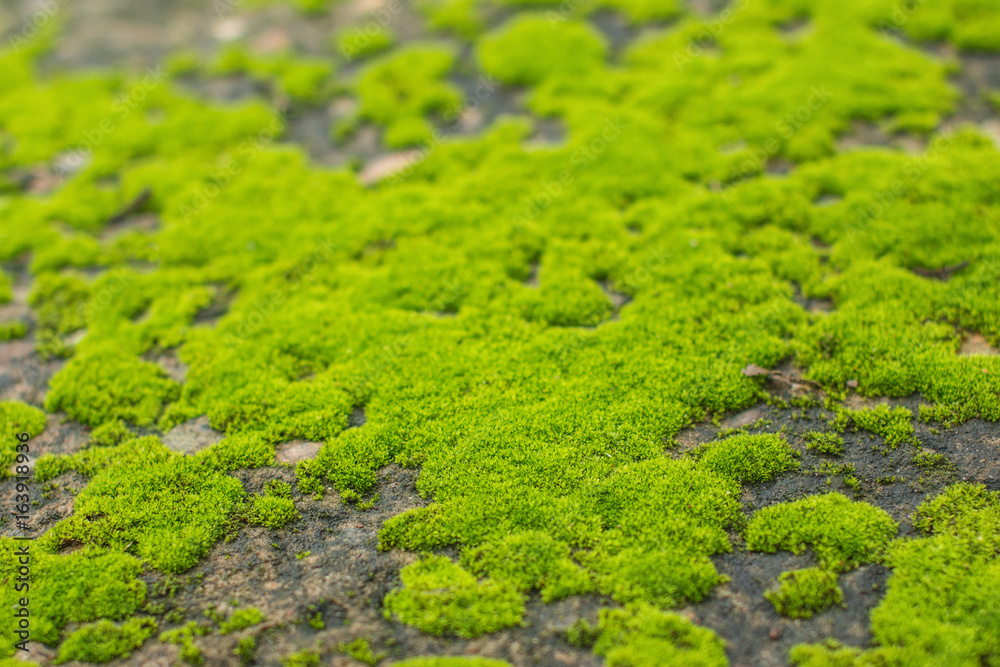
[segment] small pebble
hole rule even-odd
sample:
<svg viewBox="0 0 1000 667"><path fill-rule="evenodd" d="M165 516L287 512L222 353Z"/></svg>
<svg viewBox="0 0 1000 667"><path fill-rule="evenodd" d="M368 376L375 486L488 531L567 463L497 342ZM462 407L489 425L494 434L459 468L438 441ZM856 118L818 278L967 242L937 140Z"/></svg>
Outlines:
<svg viewBox="0 0 1000 667"><path fill-rule="evenodd" d="M772 629L769 633L769 639L773 641L778 640L781 636L781 632L777 629Z"/></svg>

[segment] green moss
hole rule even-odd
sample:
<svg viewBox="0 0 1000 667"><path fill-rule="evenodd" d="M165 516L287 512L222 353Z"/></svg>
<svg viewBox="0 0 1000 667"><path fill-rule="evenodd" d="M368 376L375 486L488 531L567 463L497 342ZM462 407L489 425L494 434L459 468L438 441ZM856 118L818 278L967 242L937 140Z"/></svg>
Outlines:
<svg viewBox="0 0 1000 667"><path fill-rule="evenodd" d="M884 404L871 409L857 410L850 411L850 416L857 428L866 430L884 437L886 445L893 450L901 444L916 443L912 421L913 414L904 407L891 408Z"/></svg>
<svg viewBox="0 0 1000 667"><path fill-rule="evenodd" d="M332 484L344 498L370 499L383 465L421 466L418 488L431 504L386 521L379 544L418 551L456 547L505 591L539 589L552 598L592 585L615 600L668 606L702 598L722 579L709 557L731 549L726 531L739 526L742 472L725 447L709 451L721 467L666 457L663 446L693 422L749 407L760 399L762 381L739 374L750 362L770 369L789 358L833 396L854 380L861 396L923 396L938 420L1000 419L1000 360L956 354L965 330L1000 343L1000 242L995 225L1000 158L991 140L973 131L929 135L924 153L864 148L836 154L837 139L859 120L922 134L955 108L948 64L879 33L898 7L858 1L737 3L707 20L682 13L666 30L651 26L609 62L607 45L585 17L597 8L618 8L634 20L675 15L679 3L615 0L565 10L559 2L535 3L527 15L509 6L510 21L471 45L487 75L524 87L524 104L535 117L558 120L567 132L558 146L525 146L534 129L526 119L499 119L479 136L438 140L431 124L456 111L463 95L446 77L468 75L446 47L410 46L367 64L356 82L365 119L385 129L389 144L425 143L424 158L381 186L362 188L352 172L312 167L300 147L274 142L286 129L282 115L258 103L219 106L195 99L158 76L35 74L43 43L0 53L1 173L37 168L68 152L87 155L78 172L45 197L4 187L2 260L27 256L40 353L74 357L53 380L46 407L96 428L118 420L145 430L204 415L228 437L223 446L183 463L154 445L103 444L71 457L39 459L39 480L73 468L92 478L74 517L42 540L51 546L63 538L140 554L156 567L176 570L196 562L246 504L226 470L270 463L273 443L301 438L325 442L319 456L298 466L300 488L315 493ZM815 548L826 559L866 560L884 544L884 518L849 504L842 513L875 533L851 536L835 516L827 527L809 517L828 511L823 500L786 539L759 538L771 548ZM330 61L246 57L235 50L227 66L307 105L333 92ZM992 24L975 3L954 0L918 7L902 31L968 42ZM938 629L957 625L956 638L990 629L958 607L955 619L916 606L930 656L989 655L982 643L951 648ZM159 229L108 234L108 220L146 189ZM991 584L991 570L971 556L960 538L928 535L971 570L945 569L957 579ZM484 6L453 2L438 24L474 33ZM859 417L899 445L913 435L892 411ZM188 370L181 387L144 359L173 348ZM787 464L783 452L747 468L760 478ZM895 575L903 583L932 557L916 553ZM886 640L911 646L919 633L901 626ZM344 430L356 405L365 405L366 425ZM796 297L833 303L827 313L809 312ZM945 282L922 274L968 262ZM768 175L769 166L795 163L783 179ZM802 18L809 29L791 36L782 27Z"/></svg>
<svg viewBox="0 0 1000 667"><path fill-rule="evenodd" d="M54 555L42 552L37 546L32 551L30 603L32 614L31 632L33 640L52 646L59 645L65 627L71 623L84 623L100 620L118 620L128 618L139 610L145 601L146 585L138 577L142 570L141 561L121 553L101 553L92 549L85 549L66 555ZM17 564L14 541L6 537L0 545L3 557L3 577L12 576ZM14 651L14 625L6 622L0 628L5 650ZM5 608L12 608L22 595L9 586L4 588L1 598ZM71 644L72 650L85 650L83 638L96 631L101 634L109 627L105 624L82 635ZM133 625L127 625L125 634L135 637L142 633Z"/></svg>
<svg viewBox="0 0 1000 667"><path fill-rule="evenodd" d="M93 429L90 434L88 445L92 446L105 447L116 446L134 437L131 431L122 420L118 419L106 423Z"/></svg>
<svg viewBox="0 0 1000 667"><path fill-rule="evenodd" d="M819 432L813 431L806 434L807 448L822 454L834 456L841 456L844 452L844 442L843 437L836 433L830 432Z"/></svg>
<svg viewBox="0 0 1000 667"><path fill-rule="evenodd" d="M291 490L289 484L279 481L270 481L264 493L252 497L250 512L250 520L254 524L277 530L282 528L287 524L300 518L299 514L291 497Z"/></svg>
<svg viewBox="0 0 1000 667"><path fill-rule="evenodd" d="M154 619L137 617L120 624L104 621L86 624L76 630L61 644L55 664L60 664L73 660L102 663L109 662L116 658L126 658L143 644L145 640L155 633L157 625Z"/></svg>
<svg viewBox="0 0 1000 667"><path fill-rule="evenodd" d="M249 469L262 467L274 464L275 446L263 438L260 434L251 432L230 435L198 454L198 458L208 465L217 470L225 472L241 469Z"/></svg>
<svg viewBox="0 0 1000 667"><path fill-rule="evenodd" d="M253 663L257 646L255 637L251 636L247 636L240 639L233 651L234 656L240 659L241 664L248 665Z"/></svg>
<svg viewBox="0 0 1000 667"><path fill-rule="evenodd" d="M843 605L843 594L837 582L837 574L818 568L807 568L783 573L780 577L780 587L776 590L767 591L764 596L772 603L779 614L792 618L809 618L833 605Z"/></svg>
<svg viewBox="0 0 1000 667"><path fill-rule="evenodd" d="M26 323L18 321L12 322L4 322L0 323L0 342L14 340L24 338L28 332L28 327Z"/></svg>
<svg viewBox="0 0 1000 667"><path fill-rule="evenodd" d="M509 667L510 663L503 660L485 658L474 656L433 656L429 657L421 657L408 659L395 663L399 667Z"/></svg>
<svg viewBox="0 0 1000 667"><path fill-rule="evenodd" d="M74 456L43 465L41 460L36 473L42 479L45 471L54 466L76 470L92 476L88 484L76 497L73 515L57 524L48 535L59 543L75 542L136 553L154 567L166 572L181 572L194 565L222 535L232 513L242 502L244 491L239 481L225 475L210 471L196 459L171 453L156 438L148 437L128 441L114 448L87 449Z"/></svg>
<svg viewBox="0 0 1000 667"><path fill-rule="evenodd" d="M179 657L188 664L201 665L204 661L200 648L194 642L194 637L210 634L210 628L200 625L196 622L190 621L183 626L161 633L159 637L159 642L174 644L180 646Z"/></svg>
<svg viewBox="0 0 1000 667"><path fill-rule="evenodd" d="M466 39L472 39L481 33L485 27L485 23L479 3L475 0L424 0L415 4L427 19L429 26L437 30L447 31Z"/></svg>
<svg viewBox="0 0 1000 667"><path fill-rule="evenodd" d="M577 20L561 21L554 24L543 16L520 16L496 31L485 36L479 42L478 58L483 69L503 82L513 84L535 84L547 77L560 76L579 76L588 74L602 65L607 47L598 32L585 23Z"/></svg>
<svg viewBox="0 0 1000 667"><path fill-rule="evenodd" d="M480 580L445 557L427 556L420 561L407 566L401 572L403 588L387 594L384 603L386 616L433 634L448 634L468 638L520 624L524 611L524 599L514 586L502 581Z"/></svg>
<svg viewBox="0 0 1000 667"><path fill-rule="evenodd" d="M773 552L780 550L802 553L807 547L812 549L820 567L834 571L847 571L880 558L889 542L896 533L897 525L884 511L863 502L852 502L838 493L829 493L761 509L753 517L745 533L748 550Z"/></svg>
<svg viewBox="0 0 1000 667"><path fill-rule="evenodd" d="M735 436L704 446L694 453L700 465L720 475L733 479L742 484L749 484L767 481L788 470L799 467L794 452L780 435L767 434L757 435L744 435Z"/></svg>
<svg viewBox="0 0 1000 667"><path fill-rule="evenodd" d="M687 665L722 666L728 664L723 641L710 630L698 627L677 614L664 612L644 604L640 604L621 609L605 609L601 611L600 629L601 633L594 645L595 653L604 656L609 667L638 667L646 665Z"/></svg>
<svg viewBox="0 0 1000 667"><path fill-rule="evenodd" d="M350 656L354 659L362 663L374 666L381 660L388 655L385 651L377 653L373 652L366 638L360 637L349 643L342 643L338 645L338 650Z"/></svg>
<svg viewBox="0 0 1000 667"><path fill-rule="evenodd" d="M30 439L42 433L46 424L46 416L41 410L21 402L3 401L0 405L0 479L5 479L11 476L11 467L17 462L18 454L18 447L22 442L18 435L27 434L29 441L26 446L31 450Z"/></svg>
<svg viewBox="0 0 1000 667"><path fill-rule="evenodd" d="M989 491L981 485L959 483L920 505L914 517L914 525L926 533L927 537L895 541L890 547L886 561L892 569L887 592L881 603L871 613L871 623L876 647L865 652L820 646L797 649L801 665L824 665L836 655L845 664L944 664L969 665L986 663L1000 651L997 620L1000 616L993 590L1000 582L1000 563L996 560L1000 549L1000 493Z"/></svg>
<svg viewBox="0 0 1000 667"><path fill-rule="evenodd" d="M10 303L13 299L13 283L9 275L5 271L0 271L0 305L4 305Z"/></svg>
<svg viewBox="0 0 1000 667"><path fill-rule="evenodd" d="M257 608L248 608L235 611L228 619L220 624L219 633L223 635L239 631L262 622L266 619L264 616Z"/></svg>
<svg viewBox="0 0 1000 667"><path fill-rule="evenodd" d="M357 92L361 101L360 118L371 121L385 128L384 142L391 148L430 142L434 130L426 118L430 114L454 114L460 106L462 97L460 89L444 80L454 64L455 54L447 48L430 45L412 45L370 63L359 76Z"/></svg>
<svg viewBox="0 0 1000 667"><path fill-rule="evenodd" d="M310 650L304 650L289 654L282 658L281 663L283 667L314 667L320 664L320 655L318 651Z"/></svg>
<svg viewBox="0 0 1000 667"><path fill-rule="evenodd" d="M139 426L151 426L161 413L165 403L177 398L180 392L179 386L159 367L118 351L110 351L77 355L51 380L45 403L46 411L65 411L69 417L88 425L97 426L115 419L121 419Z"/></svg>
<svg viewBox="0 0 1000 667"><path fill-rule="evenodd" d="M383 26L373 21L367 24L344 29L334 36L334 43L337 50L345 60L350 61L366 57L388 49L395 43L396 39L395 33L387 26Z"/></svg>
<svg viewBox="0 0 1000 667"><path fill-rule="evenodd" d="M594 584L588 573L571 559L569 546L559 542L542 532L534 531L506 536L499 542L486 544L466 551L463 555L463 563L475 574L512 583L518 590L525 592L534 589L540 590L543 601L548 602L574 594L581 594L593 590Z"/></svg>
<svg viewBox="0 0 1000 667"><path fill-rule="evenodd" d="M210 74L223 74L244 73L257 80L273 82L280 92L297 101L314 104L320 102L329 97L332 89L331 82L334 72L334 67L326 61L317 59L313 60L295 57L291 54L281 54L262 57L241 46L229 46L206 71Z"/></svg>

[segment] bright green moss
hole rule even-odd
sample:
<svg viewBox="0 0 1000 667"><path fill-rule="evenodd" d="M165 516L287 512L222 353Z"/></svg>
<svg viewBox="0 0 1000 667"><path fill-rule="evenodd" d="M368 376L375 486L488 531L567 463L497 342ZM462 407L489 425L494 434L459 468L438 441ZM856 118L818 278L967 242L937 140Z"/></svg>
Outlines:
<svg viewBox="0 0 1000 667"><path fill-rule="evenodd" d="M157 626L155 619L137 617L120 624L116 624L106 620L83 625L67 637L60 647L54 664L60 664L73 660L88 662L106 663L116 658L126 658L143 644L145 640L155 633Z"/></svg>
<svg viewBox="0 0 1000 667"><path fill-rule="evenodd" d="M344 29L334 36L334 43L337 50L345 60L350 61L366 57L389 49L396 41L395 33L387 26L370 23L365 25Z"/></svg>
<svg viewBox="0 0 1000 667"><path fill-rule="evenodd" d="M822 454L834 456L841 456L844 452L844 441L842 436L837 433L831 432L819 432L813 431L806 434L807 448Z"/></svg>
<svg viewBox="0 0 1000 667"><path fill-rule="evenodd" d="M567 545L559 542L542 532L535 531L505 536L499 543L489 543L467 551L463 555L463 564L476 574L511 583L520 591L540 590L543 601L548 602L574 594L581 594L591 591L594 585L589 575L570 558L570 550Z"/></svg>
<svg viewBox="0 0 1000 667"><path fill-rule="evenodd" d="M838 493L829 493L761 509L753 517L746 531L747 549L757 551L775 552L781 549L801 554L806 548L812 548L819 566L836 572L850 570L878 559L883 553L889 541L896 534L897 525L885 512L864 502L853 502Z"/></svg>
<svg viewBox="0 0 1000 667"><path fill-rule="evenodd" d="M455 54L447 48L430 45L411 45L369 64L360 75L357 85L357 93L361 100L360 119L372 121L385 128L384 142L391 148L430 142L434 130L426 118L429 114L455 114L461 103L461 90L444 80L454 64Z"/></svg>
<svg viewBox="0 0 1000 667"><path fill-rule="evenodd" d="M384 652L375 653L371 648L367 639L362 636L349 643L342 643L338 646L338 650L350 656L354 659L362 663L374 666L388 654Z"/></svg>
<svg viewBox="0 0 1000 667"><path fill-rule="evenodd" d="M606 51L604 41L598 32L587 24L577 20L551 22L543 16L518 16L508 24L482 38L479 42L478 58L483 69L503 82L513 84L535 84L550 76L578 76L587 74L602 65Z"/></svg>
<svg viewBox="0 0 1000 667"><path fill-rule="evenodd" d="M916 512L914 524L930 534L925 538L894 541L885 560L892 569L886 596L871 613L872 630L877 647L865 652L827 647L802 647L797 650L798 664L818 666L828 664L865 665L873 664L926 665L946 664L965 665L988 664L1000 651L1000 609L993 592L1000 583L1000 493L987 491L984 486L961 483L953 486L937 497L922 504Z"/></svg>
<svg viewBox="0 0 1000 667"><path fill-rule="evenodd" d="M175 92L169 82L100 75L36 77L37 49L0 53L0 121L6 138L0 169L41 166L65 151L83 150L86 165L45 198L5 189L3 260L28 253L41 352L76 356L54 379L48 405L95 427L116 421L163 428L206 414L228 443L183 464L156 446L104 445L69 458L42 458L35 471L41 480L74 468L93 478L74 519L57 529L109 547L159 555L154 567L181 568L198 560L244 498L222 471L269 462L272 444L299 437L325 442L321 455L300 465L300 484L314 492L329 482L346 498L367 498L386 463L422 467L418 488L432 504L386 521L381 546L419 550L455 546L479 559L498 588L511 593L530 586L555 599L589 582L614 599L672 605L702 598L722 579L708 557L730 548L726 533L738 520L741 471L718 450L720 473L692 460L666 460L663 447L691 422L756 403L761 383L738 373L751 362L771 369L788 357L833 393L853 379L863 396L923 394L940 417L1000 419L1000 360L958 356L961 330L1000 342L1000 243L995 226L1000 159L989 139L973 132L929 136L929 151L913 157L887 148L835 154L835 141L856 119L882 123L891 130L925 132L955 105L946 65L879 33L894 5L853 1L731 3L730 12L702 21L687 16L623 49L609 66L603 38L579 17L597 7L619 7L634 19L677 12L678 3L623 0L590 4L567 16L554 1L540 13L518 16L474 45L486 73L528 87L526 103L534 115L561 120L567 135L562 145L525 151L531 123L503 119L476 138L435 142L431 123L460 105L461 93L445 79L459 69L444 49L417 46L370 63L357 82L365 119L385 128L389 144L432 143L427 157L381 187L362 188L350 172L313 169L299 147L274 145L286 126L279 113L257 104L219 108ZM796 524L776 548L814 548L828 558L869 559L889 527L858 504L842 513L874 534L860 537L835 516L826 524L810 518L829 510L823 502ZM233 57L234 69L307 98L329 92L322 69ZM147 187L162 227L109 238L106 221ZM975 6L956 0L916 11L950 35L990 24ZM172 347L189 370L180 388L141 356ZM932 656L951 655L935 629L954 621L921 611ZM831 301L827 314L807 312L795 296ZM913 271L957 266L969 263L942 282ZM460 26L476 9L456 2L447 24ZM345 431L348 414L364 404L368 424ZM227 306L212 322L194 322L208 304ZM762 175L786 159L796 163L784 179ZM959 609L961 633L984 630ZM788 36L781 26L806 18L805 32ZM890 413L885 437L907 438ZM984 565L960 576L992 583ZM772 461L761 461L753 473L770 476ZM138 472L115 471L118 455ZM958 561L968 554L942 538Z"/></svg>
<svg viewBox="0 0 1000 667"><path fill-rule="evenodd" d="M448 31L466 39L472 39L482 32L485 27L485 22L481 14L480 3L475 0L423 0L416 3L416 7L424 14L428 22L429 26L437 30Z"/></svg>
<svg viewBox="0 0 1000 667"><path fill-rule="evenodd" d="M198 458L214 469L225 472L241 469L249 469L262 467L274 464L275 446L267 441L258 433L238 433L226 437L209 448L198 454Z"/></svg>
<svg viewBox="0 0 1000 667"><path fill-rule="evenodd" d="M765 597L772 603L779 614L792 618L809 618L835 604L843 604L843 594L837 582L837 574L818 568L807 568L783 573L780 577L780 588L765 593Z"/></svg>
<svg viewBox="0 0 1000 667"><path fill-rule="evenodd" d="M26 433L29 438L28 448L30 449L30 438L38 435L43 432L46 424L46 417L44 413L36 408L20 402L5 401L0 403L0 479L5 479L11 476L11 466L16 463L18 452L18 445L22 443L18 436Z"/></svg>
<svg viewBox="0 0 1000 667"><path fill-rule="evenodd" d="M947 0L942 2L928 3L921 2L910 5L898 5L876 24L883 31L901 31L918 40L948 40L963 48L973 50L1000 50L1000 19L997 15L995 6L987 0Z"/></svg>
<svg viewBox="0 0 1000 667"><path fill-rule="evenodd" d="M742 434L734 436L705 446L694 454L700 465L720 475L733 479L742 484L749 484L767 481L788 470L798 467L794 452L780 435L767 434L755 435Z"/></svg>
<svg viewBox="0 0 1000 667"><path fill-rule="evenodd" d="M663 612L643 603L619 609L605 609L601 611L600 634L594 645L594 652L605 657L608 667L624 667L702 665L706 667L723 666L728 664L723 641L710 630L698 627L677 614Z"/></svg>
<svg viewBox="0 0 1000 667"><path fill-rule="evenodd" d="M399 667L509 667L510 663L503 660L484 658L476 656L434 656L430 657L425 657L413 658L394 663Z"/></svg>
<svg viewBox="0 0 1000 667"><path fill-rule="evenodd" d="M229 618L220 624L219 632L224 635L229 633L236 632L260 623L266 620L264 616L257 608L247 608L235 611Z"/></svg>
<svg viewBox="0 0 1000 667"><path fill-rule="evenodd" d="M24 338L28 332L28 328L27 324L21 321L14 321L12 322L0 322L0 342L2 342Z"/></svg>
<svg viewBox="0 0 1000 667"><path fill-rule="evenodd" d="M82 623L104 619L117 620L127 618L141 608L145 600L146 586L138 577L142 570L141 562L133 557L119 553L102 553L88 548L65 555L52 555L33 548L32 553L30 598L32 617L31 627L32 639L51 646L59 644L64 629L68 623ZM17 565L13 540L6 539L0 545L3 557L3 577L10 576ZM15 639L13 623L3 623L0 628L5 655L11 655ZM23 594L15 591L13 586L4 587L1 599L5 608L12 608ZM137 629L129 625L132 637L140 634ZM81 644L80 638L73 643Z"/></svg>
<svg viewBox="0 0 1000 667"><path fill-rule="evenodd" d="M866 430L884 437L887 446L894 449L901 444L910 443L915 443L912 413L905 407L891 408L887 405L883 404L871 409L855 410L850 411L850 416L857 428Z"/></svg>
<svg viewBox="0 0 1000 667"><path fill-rule="evenodd" d="M283 667L314 667L320 665L320 655L317 651L311 650L305 650L289 654L282 658L281 663Z"/></svg>
<svg viewBox="0 0 1000 667"><path fill-rule="evenodd" d="M318 103L328 97L332 88L331 81L335 68L327 61L302 59L289 54L282 54L264 57L259 56L240 46L232 46L226 49L207 70L209 74L223 74L244 73L256 79L264 81L273 81L282 92L294 100L307 103Z"/></svg>
<svg viewBox="0 0 1000 667"><path fill-rule="evenodd" d="M468 638L520 624L524 611L524 599L514 586L502 581L480 580L445 557L427 556L420 561L407 566L401 572L403 587L388 594L385 599L385 615L432 634L448 634Z"/></svg>
<svg viewBox="0 0 1000 667"><path fill-rule="evenodd" d="M200 649L194 642L195 637L211 633L210 627L200 625L194 621L189 621L184 626L160 633L159 642L174 644L180 646L179 655L184 662L191 665L201 665L204 661Z"/></svg>
<svg viewBox="0 0 1000 667"><path fill-rule="evenodd" d="M95 428L91 431L88 445L104 447L118 445L134 436L122 420L118 419L101 425Z"/></svg>
<svg viewBox="0 0 1000 667"><path fill-rule="evenodd" d="M156 438L148 437L130 441L113 448L86 449L68 460L70 466L92 476L87 486L76 496L73 515L56 525L49 534L61 543L74 542L136 553L154 567L166 572L181 572L193 566L221 536L232 514L242 502L245 491L238 480L210 470L196 459L171 453Z"/></svg>
<svg viewBox="0 0 1000 667"><path fill-rule="evenodd" d="M13 300L13 284L10 277L6 272L0 271L0 306L9 303Z"/></svg>
<svg viewBox="0 0 1000 667"><path fill-rule="evenodd" d="M914 513L913 526L927 533L945 533L956 528L974 514L997 506L1000 501L1000 493L988 491L982 484L959 483L948 488L940 495L921 504Z"/></svg>
<svg viewBox="0 0 1000 667"><path fill-rule="evenodd" d="M151 426L163 410L164 404L179 397L179 386L158 366L123 353L109 350L105 352L76 355L52 380L45 404L46 411L64 411L72 418L85 424L97 426L114 419L122 419L140 426Z"/></svg>
<svg viewBox="0 0 1000 667"><path fill-rule="evenodd" d="M291 490L288 484L280 481L271 481L263 494L257 495L252 498L250 512L250 519L252 523L276 530L282 528L287 524L298 519L300 516L291 497Z"/></svg>
<svg viewBox="0 0 1000 667"><path fill-rule="evenodd" d="M867 650L844 646L835 640L829 639L817 645L798 645L792 648L789 654L789 658L792 664L802 667L900 667L909 663L902 662L903 657L900 651L882 648Z"/></svg>
<svg viewBox="0 0 1000 667"><path fill-rule="evenodd" d="M241 664L248 665L253 663L257 645L255 636L248 636L240 639L233 651L233 655L240 659Z"/></svg>

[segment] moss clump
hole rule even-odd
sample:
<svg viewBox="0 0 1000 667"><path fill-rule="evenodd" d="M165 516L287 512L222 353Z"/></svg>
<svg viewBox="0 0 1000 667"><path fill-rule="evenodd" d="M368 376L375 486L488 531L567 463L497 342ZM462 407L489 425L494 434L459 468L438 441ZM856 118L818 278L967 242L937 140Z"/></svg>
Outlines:
<svg viewBox="0 0 1000 667"><path fill-rule="evenodd" d="M248 608L235 611L227 620L220 624L219 632L223 635L239 631L262 622L266 619L264 616L257 608Z"/></svg>
<svg viewBox="0 0 1000 667"><path fill-rule="evenodd" d="M240 659L241 664L248 665L253 663L257 646L255 637L251 636L247 636L240 639L233 651L233 655Z"/></svg>
<svg viewBox="0 0 1000 667"><path fill-rule="evenodd" d="M0 480L5 479L11 476L11 468L17 460L18 452L18 445L22 443L17 436L26 432L30 438L38 435L43 432L46 424L46 416L41 410L20 402L5 401L0 403Z"/></svg>
<svg viewBox="0 0 1000 667"><path fill-rule="evenodd" d="M741 434L704 446L696 451L695 455L700 465L720 475L733 479L742 484L758 483L770 480L785 471L798 467L794 452L780 435L769 434L753 435Z"/></svg>
<svg viewBox="0 0 1000 667"><path fill-rule="evenodd" d="M295 652L287 655L282 658L281 663L283 667L314 667L320 664L320 655L318 651L312 650L302 650L304 651Z"/></svg>
<svg viewBox="0 0 1000 667"><path fill-rule="evenodd" d="M361 74L357 86L357 91L361 100L360 117L385 127L384 141L390 148L427 143L432 139L433 129L424 116L434 113L443 114L456 112L462 99L461 90L444 80L454 64L455 56L449 49L430 45L417 45L408 47L369 64Z"/></svg>
<svg viewBox="0 0 1000 667"><path fill-rule="evenodd" d="M571 559L569 546L557 541L547 534L537 531L506 536L499 542L486 544L463 552L463 564L476 574L511 583L518 590L525 592L534 589L540 590L543 601L548 602L575 594L581 594L593 590L594 583L589 574Z"/></svg>
<svg viewBox="0 0 1000 667"><path fill-rule="evenodd" d="M89 548L65 555L56 555L35 552L31 573L32 638L49 646L59 645L66 624L127 618L139 610L145 601L146 586L138 577L142 570L141 562L133 557L119 553L99 553ZM4 577L12 576L17 566L14 541L6 538L0 543L0 554L4 557L2 573ZM4 650L12 651L15 639L13 624L5 623L0 628L0 636L4 641ZM13 608L21 595L10 586L5 588L0 600L6 608ZM83 650L80 638L71 645Z"/></svg>
<svg viewBox="0 0 1000 667"><path fill-rule="evenodd" d="M198 454L198 458L211 468L224 472L228 472L240 469L250 469L273 465L275 457L275 446L258 433L249 432L230 435Z"/></svg>
<svg viewBox="0 0 1000 667"><path fill-rule="evenodd" d="M73 660L102 663L109 662L116 658L127 658L134 650L139 648L158 629L155 619L137 617L120 624L104 620L84 625L70 634L60 647L55 663L60 664Z"/></svg>
<svg viewBox="0 0 1000 667"><path fill-rule="evenodd" d="M151 426L162 412L165 404L179 397L180 388L160 367L118 351L107 351L98 353L81 354L72 359L50 382L50 390L46 397L45 406L46 411L65 411L70 418L91 426L98 426L118 418L139 426Z"/></svg>
<svg viewBox="0 0 1000 667"><path fill-rule="evenodd" d="M28 328L27 324L21 321L16 321L12 322L4 322L0 323L0 342L14 340L24 338L28 332Z"/></svg>
<svg viewBox="0 0 1000 667"><path fill-rule="evenodd" d="M601 611L600 626L600 635L594 644L594 652L605 657L608 667L622 667L640 665L703 665L707 667L728 665L723 641L710 630L698 627L677 614L664 612L645 604L638 604L621 609L605 609Z"/></svg>
<svg viewBox="0 0 1000 667"><path fill-rule="evenodd" d="M476 577L443 556L427 556L420 561L407 566L401 572L403 588L389 593L385 599L385 615L433 634L451 634L459 637L470 638L519 624L524 612L524 597L509 583L491 580L477 581Z"/></svg>
<svg viewBox="0 0 1000 667"><path fill-rule="evenodd" d="M338 645L338 650L352 657L353 659L365 664L374 666L381 660L388 655L386 652L375 653L371 648L367 639L363 637L360 637L348 643L342 643Z"/></svg>
<svg viewBox="0 0 1000 667"><path fill-rule="evenodd" d="M76 469L93 477L76 498L73 515L56 525L49 536L60 543L79 542L100 547L136 553L156 568L166 572L179 572L190 568L221 536L232 514L242 503L244 492L239 480L211 471L194 458L173 454L152 436L128 441L116 447L88 449L65 459L39 460L38 473L39 478L63 469Z"/></svg>
<svg viewBox="0 0 1000 667"><path fill-rule="evenodd" d="M193 621L188 621L184 626L160 633L159 642L174 644L180 646L179 657L185 662L192 665L201 665L204 661L201 650L194 642L195 637L210 634L210 628L200 625Z"/></svg>
<svg viewBox="0 0 1000 667"><path fill-rule="evenodd" d="M88 446L109 447L118 445L125 441L133 438L134 436L132 432L121 419L117 419L101 425L91 431Z"/></svg>
<svg viewBox="0 0 1000 667"><path fill-rule="evenodd" d="M841 456L844 452L844 440L842 436L837 433L831 432L819 432L813 431L806 434L807 448L815 451L821 454L833 456Z"/></svg>
<svg viewBox="0 0 1000 667"><path fill-rule="evenodd" d="M914 525L927 534L923 538L894 541L885 560L892 569L885 598L871 613L871 625L876 647L865 651L825 645L796 647L792 657L802 665L851 664L950 664L963 665L986 664L1000 652L996 620L1000 615L994 591L1000 582L1000 493L988 491L983 485L958 483L935 498L924 502L914 515Z"/></svg>
<svg viewBox="0 0 1000 667"><path fill-rule="evenodd" d="M0 305L4 305L10 303L13 299L13 283L10 277L6 272L0 271Z"/></svg>
<svg viewBox="0 0 1000 667"><path fill-rule="evenodd" d="M210 74L226 74L243 73L257 80L274 83L279 91L296 101L308 103L317 103L329 96L334 68L331 63L318 59L303 59L288 53L262 57L241 46L229 46L206 71Z"/></svg>
<svg viewBox="0 0 1000 667"><path fill-rule="evenodd" d="M300 516L291 497L291 488L287 483L279 481L270 481L263 493L252 497L250 512L250 521L254 524L277 530L284 527L287 523L297 520Z"/></svg>
<svg viewBox="0 0 1000 667"><path fill-rule="evenodd" d="M478 58L484 70L503 82L513 84L535 84L550 76L580 76L588 74L603 64L606 52L606 46L600 34L586 23L576 20L552 23L543 16L519 16L494 32L483 37L478 44Z"/></svg>
<svg viewBox="0 0 1000 667"><path fill-rule="evenodd" d="M435 29L452 33L466 39L472 39L481 33L485 27L485 23L481 6L476 0L423 0L416 3L416 8L424 14L430 27Z"/></svg>
<svg viewBox="0 0 1000 667"><path fill-rule="evenodd" d="M398 667L510 667L510 663L503 660L469 656L432 656L430 657L421 657L408 659L395 663Z"/></svg>
<svg viewBox="0 0 1000 667"><path fill-rule="evenodd" d="M801 554L807 547L812 549L821 568L837 572L846 571L876 560L883 554L888 543L897 532L897 525L885 512L864 502L852 502L839 493L829 493L761 509L753 517L746 531L747 549L757 551L775 552L781 549Z"/></svg>
<svg viewBox="0 0 1000 667"><path fill-rule="evenodd" d="M341 55L348 62L375 54L388 49L395 43L396 39L395 33L387 26L369 23L363 26L356 26L352 28L346 28L335 35L333 40L336 49Z"/></svg>
<svg viewBox="0 0 1000 667"><path fill-rule="evenodd" d="M765 597L772 603L779 614L792 618L809 618L835 604L843 604L843 594L837 582L837 574L818 568L807 568L783 573L780 577L780 589L765 592Z"/></svg>
<svg viewBox="0 0 1000 667"><path fill-rule="evenodd" d="M855 410L850 411L850 416L857 428L866 430L884 437L887 446L891 449L895 449L901 444L916 443L912 421L913 415L907 408L903 407L892 408L884 404L871 409Z"/></svg>

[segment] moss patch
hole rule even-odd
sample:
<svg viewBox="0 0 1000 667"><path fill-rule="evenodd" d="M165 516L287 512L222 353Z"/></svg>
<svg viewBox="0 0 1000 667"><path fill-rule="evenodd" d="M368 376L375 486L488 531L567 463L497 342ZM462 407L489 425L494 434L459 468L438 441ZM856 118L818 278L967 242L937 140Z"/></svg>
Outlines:
<svg viewBox="0 0 1000 667"><path fill-rule="evenodd" d="M385 613L387 618L396 618L402 622L433 634L450 634L468 638L519 624L524 611L523 596L510 584L489 580L479 581L471 574L446 558L437 556L427 556L421 561L405 567L401 572L403 588L388 594L385 599Z"/></svg>
<svg viewBox="0 0 1000 667"><path fill-rule="evenodd" d="M885 512L864 502L852 502L837 492L764 508L754 515L746 531L747 548L751 550L773 552L780 550L802 553L807 547L812 549L821 567L835 571L846 571L876 560L883 554L887 545L897 531L897 525Z"/></svg>
<svg viewBox="0 0 1000 667"><path fill-rule="evenodd" d="M843 594L837 582L837 574L818 568L808 568L783 573L780 577L780 587L776 590L766 592L765 596L772 603L779 614L792 618L809 618L833 605L843 604Z"/></svg>

